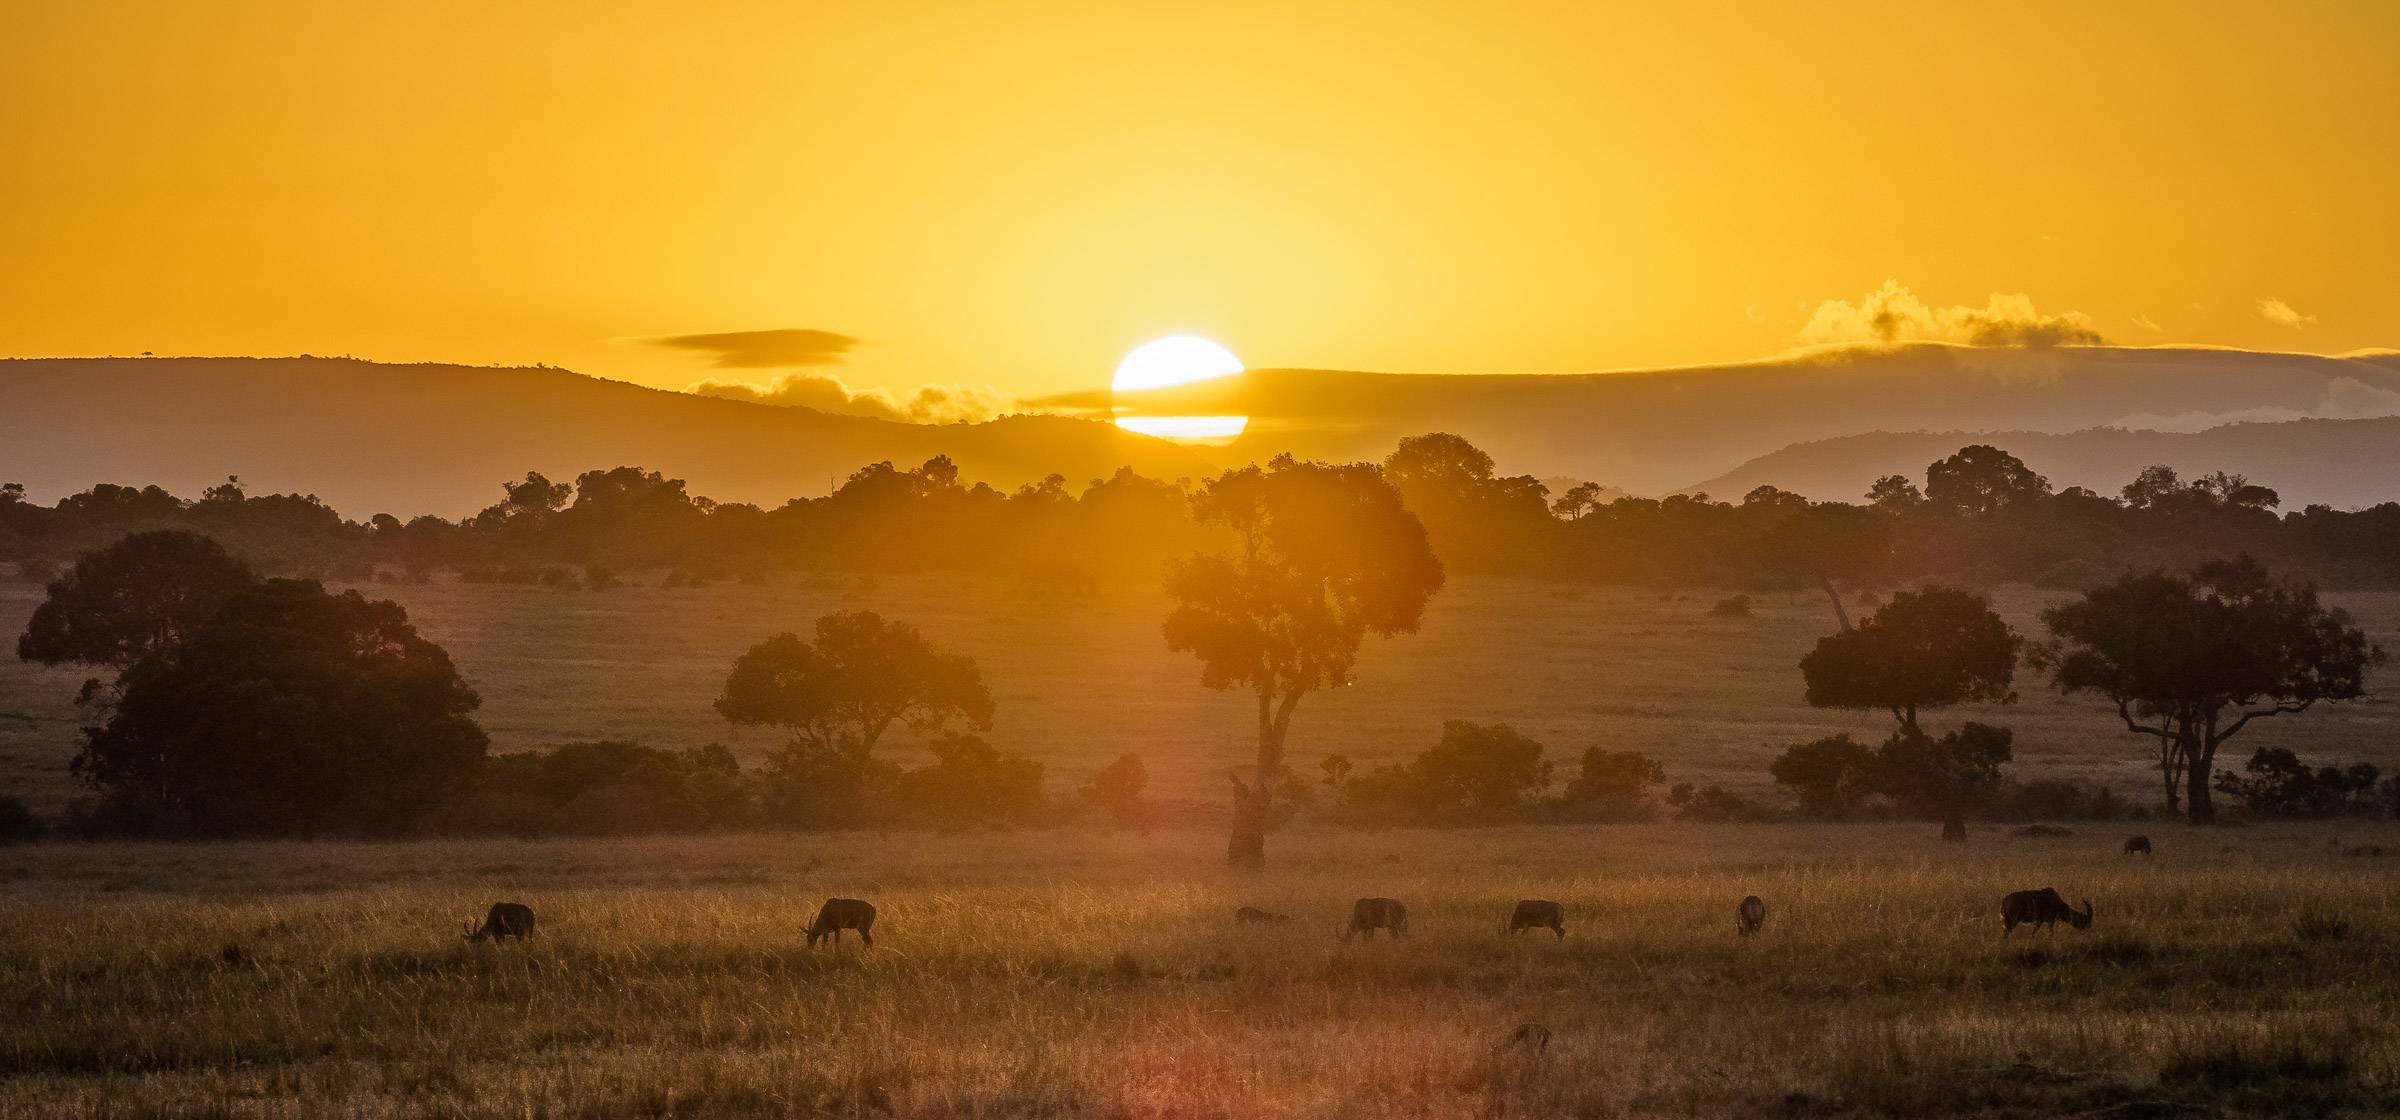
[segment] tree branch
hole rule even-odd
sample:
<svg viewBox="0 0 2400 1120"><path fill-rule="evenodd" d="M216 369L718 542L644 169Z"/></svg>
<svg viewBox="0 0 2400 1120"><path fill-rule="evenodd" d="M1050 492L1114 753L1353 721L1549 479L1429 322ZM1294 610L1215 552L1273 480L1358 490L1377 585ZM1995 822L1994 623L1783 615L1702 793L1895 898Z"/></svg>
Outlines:
<svg viewBox="0 0 2400 1120"><path fill-rule="evenodd" d="M2221 733L2210 739L2208 745L2212 748L2228 740L2252 719L2283 714L2294 714L2305 710L2313 704L2315 697L2293 702L2280 702L2269 708L2247 710Z"/></svg>
<svg viewBox="0 0 2400 1120"><path fill-rule="evenodd" d="M2168 729L2138 724L2130 713L2131 700L2119 700L2117 705L2120 716L2130 731L2137 733L2149 734L2165 738L2175 737L2175 733Z"/></svg>

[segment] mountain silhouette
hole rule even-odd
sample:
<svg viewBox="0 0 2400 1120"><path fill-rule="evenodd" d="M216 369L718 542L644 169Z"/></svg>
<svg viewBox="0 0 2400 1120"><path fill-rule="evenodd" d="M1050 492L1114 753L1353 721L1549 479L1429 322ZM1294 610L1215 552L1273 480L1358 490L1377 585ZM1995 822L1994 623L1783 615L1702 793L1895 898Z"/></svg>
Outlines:
<svg viewBox="0 0 2400 1120"><path fill-rule="evenodd" d="M1331 459L1381 458L1403 436L1434 430L1453 432L1492 452L1506 472L1573 476L1647 495L1674 491L1791 445L1875 431L2072 432L2105 426L2191 431L2235 422L2400 415L2400 364L2388 350L2340 357L2185 347L2065 347L1985 348L1914 342L1900 346L1828 348L1772 359L1723 365L1587 374L1402 374L1266 368L1219 379L1114 396L1110 403L1157 415L1244 413L1252 419L1241 440L1210 455L1239 463L1285 451ZM2325 477L2327 491L2354 492L2376 476L2363 464L2328 461L2309 469ZM1097 405L1106 395L1086 394L1051 401L1068 407Z"/></svg>
<svg viewBox="0 0 2400 1120"><path fill-rule="evenodd" d="M1055 416L1015 416L975 425L917 425L667 392L551 368L497 368L300 358L0 359L0 481L23 482L36 500L51 500L101 482L161 485L188 498L234 474L254 491L310 492L354 520L379 512L460 516L501 499L501 485L535 469L561 481L590 470L637 464L688 480L692 494L774 506L789 498L819 495L862 465L887 459L907 468L938 454L950 455L966 478L1009 489L1059 471L1076 486L1126 465L1155 478L1203 477L1210 464L1188 449L1099 422Z"/></svg>

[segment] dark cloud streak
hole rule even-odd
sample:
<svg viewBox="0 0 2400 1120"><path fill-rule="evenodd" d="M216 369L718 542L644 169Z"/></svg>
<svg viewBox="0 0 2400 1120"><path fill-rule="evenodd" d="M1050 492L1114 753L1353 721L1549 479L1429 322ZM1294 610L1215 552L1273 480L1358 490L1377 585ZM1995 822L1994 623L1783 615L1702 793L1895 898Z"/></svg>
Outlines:
<svg viewBox="0 0 2400 1120"><path fill-rule="evenodd" d="M720 368L796 368L838 364L859 339L833 332L810 329L781 329L775 330L676 335L650 339L653 343L671 348L715 354L713 365Z"/></svg>

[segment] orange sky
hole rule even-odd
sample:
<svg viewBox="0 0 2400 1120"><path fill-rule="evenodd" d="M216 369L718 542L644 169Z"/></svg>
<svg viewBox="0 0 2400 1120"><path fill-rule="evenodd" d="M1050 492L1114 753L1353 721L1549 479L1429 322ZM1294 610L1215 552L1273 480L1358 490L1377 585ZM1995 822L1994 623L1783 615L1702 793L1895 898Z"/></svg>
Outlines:
<svg viewBox="0 0 2400 1120"><path fill-rule="evenodd" d="M1409 370L1571 370L1744 358L1788 346L1815 304L1900 281L1937 306L2023 291L2045 312L2076 310L2119 343L2190 341L2327 352L2400 343L2400 99L2389 69L2399 4L1749 4L1199 5L607 4L16 3L0 9L0 355L342 353L377 359L550 364L673 388L711 374L705 355L632 341L665 334L809 327L861 340L835 372L855 385L984 384L1025 395L1098 387L1133 344L1174 331L1221 340L1251 364ZM2294 310L2281 325L2259 313L2268 297Z"/></svg>

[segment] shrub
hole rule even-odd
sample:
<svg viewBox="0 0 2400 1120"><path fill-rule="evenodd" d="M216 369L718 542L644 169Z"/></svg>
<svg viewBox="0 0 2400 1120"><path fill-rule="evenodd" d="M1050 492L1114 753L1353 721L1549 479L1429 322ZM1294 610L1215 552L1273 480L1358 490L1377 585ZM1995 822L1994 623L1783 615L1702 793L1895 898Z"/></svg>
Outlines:
<svg viewBox="0 0 2400 1120"><path fill-rule="evenodd" d="M1612 752L1593 746L1582 755L1580 774L1568 783L1561 800L1567 815L1579 819L1617 821L1647 819L1650 811L1645 803L1650 788L1666 781L1661 764L1636 751Z"/></svg>
<svg viewBox="0 0 2400 1120"><path fill-rule="evenodd" d="M1746 594L1740 594L1721 600L1711 608L1709 614L1713 617L1733 619L1744 619L1752 616L1752 597Z"/></svg>
<svg viewBox="0 0 2400 1120"><path fill-rule="evenodd" d="M42 830L41 822L24 800L14 796L0 796L0 844L14 844L38 838Z"/></svg>

